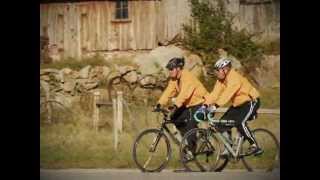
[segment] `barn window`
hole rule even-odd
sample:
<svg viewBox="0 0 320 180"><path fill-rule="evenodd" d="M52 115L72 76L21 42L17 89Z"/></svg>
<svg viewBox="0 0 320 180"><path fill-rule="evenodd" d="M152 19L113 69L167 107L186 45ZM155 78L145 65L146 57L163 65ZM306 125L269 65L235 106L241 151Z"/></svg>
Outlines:
<svg viewBox="0 0 320 180"><path fill-rule="evenodd" d="M128 0L117 0L116 3L116 18L114 19L128 19Z"/></svg>

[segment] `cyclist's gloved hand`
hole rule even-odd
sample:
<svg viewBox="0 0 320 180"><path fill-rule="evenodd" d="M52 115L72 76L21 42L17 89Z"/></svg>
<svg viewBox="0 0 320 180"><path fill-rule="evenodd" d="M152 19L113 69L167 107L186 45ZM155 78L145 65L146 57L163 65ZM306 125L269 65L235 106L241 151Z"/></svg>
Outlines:
<svg viewBox="0 0 320 180"><path fill-rule="evenodd" d="M161 109L161 104L158 103L156 106L155 105L153 111L155 112L159 112Z"/></svg>
<svg viewBox="0 0 320 180"><path fill-rule="evenodd" d="M170 119L174 119L175 117L175 113L176 115L175 111L176 112L178 108L176 105L172 105L174 106L169 106L168 109L170 112Z"/></svg>
<svg viewBox="0 0 320 180"><path fill-rule="evenodd" d="M207 111L210 113L212 113L216 112L217 108L216 105L210 105L212 106L208 106Z"/></svg>
<svg viewBox="0 0 320 180"><path fill-rule="evenodd" d="M207 108L208 114L209 115L207 115L209 120L213 118L217 109L217 106L216 105L212 105Z"/></svg>
<svg viewBox="0 0 320 180"><path fill-rule="evenodd" d="M174 112L178 109L176 105L172 105L174 106L169 106L168 109L169 111Z"/></svg>

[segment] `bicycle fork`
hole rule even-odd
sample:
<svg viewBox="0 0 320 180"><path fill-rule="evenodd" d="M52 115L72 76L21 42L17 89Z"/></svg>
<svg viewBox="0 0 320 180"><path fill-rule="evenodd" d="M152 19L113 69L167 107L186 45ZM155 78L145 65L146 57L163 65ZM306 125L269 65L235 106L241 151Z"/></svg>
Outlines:
<svg viewBox="0 0 320 180"><path fill-rule="evenodd" d="M152 156L149 156L145 163L144 162L143 168L147 168L146 167L150 162L154 155L154 153L159 142L161 135L161 133L160 133L153 139L150 149L149 147L149 152L153 153L150 155Z"/></svg>
<svg viewBox="0 0 320 180"><path fill-rule="evenodd" d="M149 150L149 152L154 152L156 148L158 143L159 143L161 135L160 132L153 140L153 141Z"/></svg>

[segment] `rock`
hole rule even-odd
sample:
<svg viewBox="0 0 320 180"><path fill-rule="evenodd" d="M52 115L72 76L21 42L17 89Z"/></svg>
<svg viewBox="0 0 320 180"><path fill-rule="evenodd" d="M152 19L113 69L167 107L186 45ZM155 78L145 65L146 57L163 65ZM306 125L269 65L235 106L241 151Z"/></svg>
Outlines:
<svg viewBox="0 0 320 180"><path fill-rule="evenodd" d="M89 72L91 68L91 66L89 65L83 68L79 71L79 78L83 78L84 79L89 78Z"/></svg>
<svg viewBox="0 0 320 180"><path fill-rule="evenodd" d="M119 66L121 67L117 66L116 65L116 70L118 70L120 74L123 74L129 71L131 71L135 70L135 68L131 66Z"/></svg>
<svg viewBox="0 0 320 180"><path fill-rule="evenodd" d="M64 68L59 71L61 72L65 75L70 75L72 73L72 69L68 68Z"/></svg>
<svg viewBox="0 0 320 180"><path fill-rule="evenodd" d="M57 72L59 73L53 75L55 79L59 82L65 83L64 82L64 75L62 71Z"/></svg>
<svg viewBox="0 0 320 180"><path fill-rule="evenodd" d="M151 76L144 76L140 81L139 83L143 86L150 84L154 84L154 86L157 82L155 77Z"/></svg>
<svg viewBox="0 0 320 180"><path fill-rule="evenodd" d="M50 77L47 75L42 75L41 77L40 75L40 80L46 81L50 81Z"/></svg>
<svg viewBox="0 0 320 180"><path fill-rule="evenodd" d="M49 69L40 69L40 75L44 75L52 73L59 74L59 70L55 69L47 68Z"/></svg>
<svg viewBox="0 0 320 180"><path fill-rule="evenodd" d="M88 82L84 84L84 87L87 89L85 90L90 90L96 88L98 86L98 82Z"/></svg>
<svg viewBox="0 0 320 180"><path fill-rule="evenodd" d="M79 72L76 71L72 71L70 75L70 78L75 79L81 78L80 77L80 76Z"/></svg>
<svg viewBox="0 0 320 180"><path fill-rule="evenodd" d="M40 85L43 90L44 90L46 94L50 91L50 88L49 83L46 82L42 80L40 80Z"/></svg>
<svg viewBox="0 0 320 180"><path fill-rule="evenodd" d="M120 73L117 71L111 71L111 74L110 72L107 78L107 80L108 82L115 77L120 76ZM117 83L120 81L115 82L117 81L113 81L113 83Z"/></svg>
<svg viewBox="0 0 320 180"><path fill-rule="evenodd" d="M164 70L166 65L168 61L174 57L182 57L183 53L183 50L173 45L169 45L171 46L164 46L158 47L152 50L150 53L146 54L142 54L135 57L133 61L137 64L138 64L139 70L141 73L145 75L158 73Z"/></svg>
<svg viewBox="0 0 320 180"><path fill-rule="evenodd" d="M124 79L130 83L135 83L138 79L138 75L136 71L131 71L131 72L125 75L124 78Z"/></svg>
<svg viewBox="0 0 320 180"><path fill-rule="evenodd" d="M156 58L151 55L147 54L140 54L135 57L134 60L138 65L139 71L143 74L147 75L148 74L153 74L159 72L160 70L159 66L157 66L154 60Z"/></svg>
<svg viewBox="0 0 320 180"><path fill-rule="evenodd" d="M84 87L87 80L88 79L77 79L76 82L75 91L78 93L83 93L87 92L86 88Z"/></svg>
<svg viewBox="0 0 320 180"><path fill-rule="evenodd" d="M192 54L186 57L185 58L185 68L189 70L192 73L198 78L203 74L203 63L201 59L198 55L194 54Z"/></svg>
<svg viewBox="0 0 320 180"><path fill-rule="evenodd" d="M62 86L63 90L66 92L72 92L74 89L76 85L76 81L74 80L69 80L65 82Z"/></svg>
<svg viewBox="0 0 320 180"><path fill-rule="evenodd" d="M93 68L92 68L89 74L89 79L94 80L101 80L103 77L103 70L102 66L97 66Z"/></svg>

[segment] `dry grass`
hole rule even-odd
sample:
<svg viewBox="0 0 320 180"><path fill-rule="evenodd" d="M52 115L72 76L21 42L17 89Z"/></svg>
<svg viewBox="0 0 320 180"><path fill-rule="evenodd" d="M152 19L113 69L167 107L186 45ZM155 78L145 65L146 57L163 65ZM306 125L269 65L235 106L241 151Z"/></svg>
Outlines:
<svg viewBox="0 0 320 180"><path fill-rule="evenodd" d="M124 132L120 137L120 142L118 151L114 151L112 128L112 112L111 108L102 108L101 113L101 126L98 132L95 132L91 126L92 118L85 114L91 114L82 112L80 108L76 106L72 110L78 112L74 115L75 122L71 123L63 123L41 126L40 129L40 164L42 168L136 168L132 158L132 150L133 142L138 133L147 128L155 128L159 126L161 119L162 118L155 113L151 113L151 107L136 107L131 109L132 113L130 120L127 112L125 112L124 121ZM260 118L250 123L250 127L262 127L271 130L279 137L280 133L279 116L264 115L260 115ZM173 151L172 157L167 168L174 168L181 167L179 160L179 154L178 147L172 143ZM243 168L242 164L230 165L226 168Z"/></svg>

